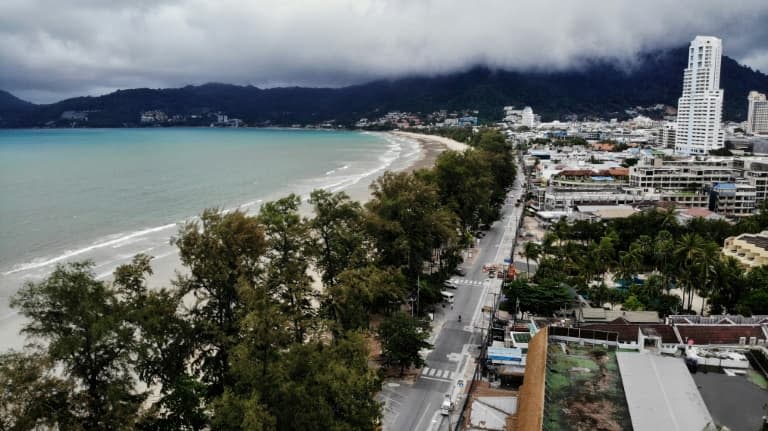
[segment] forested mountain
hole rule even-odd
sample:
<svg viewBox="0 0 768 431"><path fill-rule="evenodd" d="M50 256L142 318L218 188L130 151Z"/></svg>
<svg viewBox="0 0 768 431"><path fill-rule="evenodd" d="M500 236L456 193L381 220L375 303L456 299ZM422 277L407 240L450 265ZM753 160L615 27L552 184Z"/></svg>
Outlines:
<svg viewBox="0 0 768 431"><path fill-rule="evenodd" d="M610 117L625 117L627 108L660 104L675 106L681 91L683 70L687 60L687 47L645 54L631 65L597 61L575 70L555 72L537 72L501 71L478 67L459 73L437 76L425 76L376 81L365 84L339 88L305 88L297 87L261 89L255 87L223 84L209 84L170 89L140 89L122 90L98 97L78 97L51 104L30 106L7 93L0 92L0 127L42 126L47 123L61 125L64 111L88 111L88 121L79 124L89 126L125 126L138 125L141 111L161 110L170 115L203 114L220 111L251 124L272 124L315 123L334 119L344 124L352 123L361 117L374 117L391 110L427 113L441 109L455 110L472 109L479 111L481 119L492 120L499 119L504 105L529 105L546 120L560 119L567 115ZM729 57L724 57L721 70L722 87L725 91L724 119L740 121L746 118L746 97L749 90L768 91L768 76L741 65Z"/></svg>
<svg viewBox="0 0 768 431"><path fill-rule="evenodd" d="M13 110L29 108L35 106L29 102L23 100L16 97L10 93L6 91L0 90L0 112L7 111L13 111Z"/></svg>

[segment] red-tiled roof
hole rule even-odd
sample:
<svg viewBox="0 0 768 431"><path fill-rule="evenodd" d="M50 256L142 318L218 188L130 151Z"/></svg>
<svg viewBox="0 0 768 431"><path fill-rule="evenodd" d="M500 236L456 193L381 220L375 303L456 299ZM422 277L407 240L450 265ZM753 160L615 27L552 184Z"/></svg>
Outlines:
<svg viewBox="0 0 768 431"><path fill-rule="evenodd" d="M621 342L638 342L638 330L642 330L645 335L656 335L661 337L662 343L669 344L673 344L679 342L671 326L664 324L648 324L600 323L588 324L580 326L584 329L590 329L604 331L616 332L620 335L618 337ZM619 319L612 321L616 323Z"/></svg>
<svg viewBox="0 0 768 431"><path fill-rule="evenodd" d="M629 168L618 167L616 168L612 168L608 169L608 174L615 177L618 176L629 176Z"/></svg>
<svg viewBox="0 0 768 431"><path fill-rule="evenodd" d="M566 169L561 171L558 175L563 176L575 177L582 176L591 176L595 175L595 172L589 169Z"/></svg>
<svg viewBox="0 0 768 431"><path fill-rule="evenodd" d="M695 344L705 345L706 344L739 344L739 337L746 337L748 343L750 337L756 337L759 339L765 339L762 327L758 325L736 325L732 324L716 325L692 325L678 324L676 326L684 343L686 340L693 339Z"/></svg>
<svg viewBox="0 0 768 431"><path fill-rule="evenodd" d="M604 151L612 151L614 147L614 145L609 143L594 143L590 145L594 148L594 149Z"/></svg>

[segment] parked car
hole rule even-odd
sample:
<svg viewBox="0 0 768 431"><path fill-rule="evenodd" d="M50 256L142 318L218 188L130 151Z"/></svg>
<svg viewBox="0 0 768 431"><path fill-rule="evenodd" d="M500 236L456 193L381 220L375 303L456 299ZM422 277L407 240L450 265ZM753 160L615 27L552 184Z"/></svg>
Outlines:
<svg viewBox="0 0 768 431"><path fill-rule="evenodd" d="M466 270L462 267L457 267L455 271L455 274L463 277L466 276Z"/></svg>

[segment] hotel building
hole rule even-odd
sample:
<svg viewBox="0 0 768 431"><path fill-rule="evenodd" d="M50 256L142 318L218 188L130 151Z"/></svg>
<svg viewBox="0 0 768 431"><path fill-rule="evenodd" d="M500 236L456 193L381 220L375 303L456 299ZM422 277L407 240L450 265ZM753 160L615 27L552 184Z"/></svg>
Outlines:
<svg viewBox="0 0 768 431"><path fill-rule="evenodd" d="M751 91L748 96L748 110L747 133L756 134L768 134L768 100L765 94L755 91Z"/></svg>
<svg viewBox="0 0 768 431"><path fill-rule="evenodd" d="M675 147L675 152L681 154L703 155L712 150L724 147L724 133L721 125L723 101L723 91L720 87L720 76L722 49L722 41L718 38L707 36L698 36L691 42L689 50L688 67L684 70L683 91L678 103L677 124Z"/></svg>

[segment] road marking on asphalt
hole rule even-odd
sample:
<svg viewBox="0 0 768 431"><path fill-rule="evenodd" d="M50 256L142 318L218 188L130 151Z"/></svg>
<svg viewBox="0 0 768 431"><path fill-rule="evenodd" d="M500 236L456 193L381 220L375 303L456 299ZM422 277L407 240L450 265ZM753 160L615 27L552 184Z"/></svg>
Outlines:
<svg viewBox="0 0 768 431"><path fill-rule="evenodd" d="M416 425L416 429L422 429L421 426L421 424L425 416L431 409L431 403L428 403L426 407L425 406L424 411L418 420Z"/></svg>
<svg viewBox="0 0 768 431"><path fill-rule="evenodd" d="M472 280L464 278L452 278L448 281L455 284L472 285L478 285L482 284L482 280Z"/></svg>
<svg viewBox="0 0 768 431"><path fill-rule="evenodd" d="M449 382L452 380L440 378L436 377L432 377L424 376L423 375L419 378L424 379L431 380L441 382Z"/></svg>
<svg viewBox="0 0 768 431"><path fill-rule="evenodd" d="M449 379L453 377L454 373L453 371L444 369L438 369L427 367L422 368L421 376L425 378L431 378L437 380L445 379Z"/></svg>

